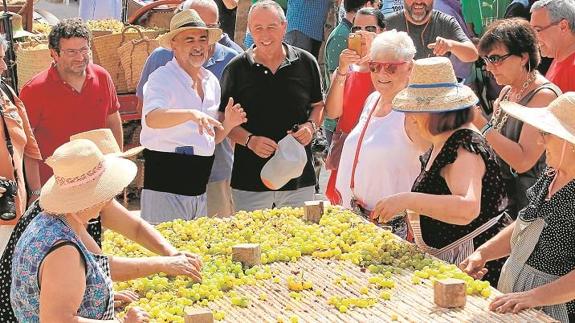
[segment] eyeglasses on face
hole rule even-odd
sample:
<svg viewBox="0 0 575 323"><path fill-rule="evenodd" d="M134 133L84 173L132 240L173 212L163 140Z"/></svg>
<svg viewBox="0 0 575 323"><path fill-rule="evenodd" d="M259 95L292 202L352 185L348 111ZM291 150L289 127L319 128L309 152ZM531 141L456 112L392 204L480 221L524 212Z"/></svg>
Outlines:
<svg viewBox="0 0 575 323"><path fill-rule="evenodd" d="M76 56L76 55L80 54L83 56L88 54L92 50L88 47L82 47L84 48L76 49L60 49L60 53L67 56L72 57Z"/></svg>
<svg viewBox="0 0 575 323"><path fill-rule="evenodd" d="M358 32L358 31L362 30L370 32L377 32L377 26L371 25L367 25L369 26L354 26L351 28L351 32L354 33Z"/></svg>
<svg viewBox="0 0 575 323"><path fill-rule="evenodd" d="M540 27L534 27L532 28L536 31L534 32L540 33L550 28L551 27L558 25L561 21L561 20L554 22L547 25L548 26Z"/></svg>
<svg viewBox="0 0 575 323"><path fill-rule="evenodd" d="M486 64L490 64L497 65L501 64L504 60L513 55L514 54L507 53L509 54L501 55L491 55L482 57L482 58Z"/></svg>
<svg viewBox="0 0 575 323"><path fill-rule="evenodd" d="M374 73L378 73L383 69L385 73L390 74L394 74L399 66L404 64L406 63L405 61L389 62L384 62L370 61L368 64L370 71Z"/></svg>

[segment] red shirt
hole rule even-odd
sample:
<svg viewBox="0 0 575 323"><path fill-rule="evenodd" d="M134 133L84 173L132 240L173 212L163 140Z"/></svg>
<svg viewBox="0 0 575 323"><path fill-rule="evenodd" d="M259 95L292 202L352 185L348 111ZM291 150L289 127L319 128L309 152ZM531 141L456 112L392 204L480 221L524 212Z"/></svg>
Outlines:
<svg viewBox="0 0 575 323"><path fill-rule="evenodd" d="M346 133L350 133L356 125L363 109L366 99L374 90L370 72L365 72L351 71L345 82L343 98L343 109L342 114L338 121L337 128Z"/></svg>
<svg viewBox="0 0 575 323"><path fill-rule="evenodd" d="M26 106L28 117L43 158L51 156L57 147L69 141L70 136L78 133L107 127L107 116L118 111L119 104L114 85L110 76L106 70L97 65L89 64L86 70L86 77L81 92L77 92L74 88L61 79L55 65L37 75L24 85L19 96ZM52 169L44 163L40 164L40 177L43 185L52 175Z"/></svg>
<svg viewBox="0 0 575 323"><path fill-rule="evenodd" d="M569 56L565 59L559 63L555 58L550 66L546 75L546 78L550 81L555 84L561 89L563 93L571 91L575 91L575 77L572 76L575 75L575 52Z"/></svg>

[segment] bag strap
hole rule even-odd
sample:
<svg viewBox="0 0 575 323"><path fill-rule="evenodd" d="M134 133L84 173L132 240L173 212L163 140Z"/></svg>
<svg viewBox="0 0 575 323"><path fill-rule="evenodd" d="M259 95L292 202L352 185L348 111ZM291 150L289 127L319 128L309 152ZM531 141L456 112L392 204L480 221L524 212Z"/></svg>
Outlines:
<svg viewBox="0 0 575 323"><path fill-rule="evenodd" d="M8 97L12 103L12 104L16 104L15 99L15 95L13 91L5 82L0 80L0 88Z"/></svg>
<svg viewBox="0 0 575 323"><path fill-rule="evenodd" d="M2 117L3 126L5 138L6 146L9 153L14 173L14 178L17 183L18 180L17 171L15 166L14 159L14 151L13 146L9 132L4 115L4 108L3 104L0 104L0 114Z"/></svg>
<svg viewBox="0 0 575 323"><path fill-rule="evenodd" d="M361 150L363 139L365 135L367 129L372 116L377 107L377 104L379 100L379 97L374 104L374 105L369 114L365 124L360 134L356 148L354 159L352 166L351 176L350 187L352 194L354 194L355 180L355 173L358 161L358 158Z"/></svg>

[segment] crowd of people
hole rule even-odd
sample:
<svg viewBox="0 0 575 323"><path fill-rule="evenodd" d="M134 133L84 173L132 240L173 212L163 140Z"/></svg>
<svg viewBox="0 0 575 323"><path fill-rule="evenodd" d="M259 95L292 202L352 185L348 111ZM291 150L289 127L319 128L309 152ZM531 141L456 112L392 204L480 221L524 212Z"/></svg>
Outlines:
<svg viewBox="0 0 575 323"><path fill-rule="evenodd" d="M81 19L66 19L54 26L48 38L53 65L25 84L19 95L0 82L2 125L0 151L0 321L114 320L114 303L130 302L139 296L131 292L113 293L111 283L161 272L200 280L202 264L198 256L175 249L152 225L172 220L233 216L234 212L288 206L297 207L314 198L317 183L312 142L324 131L330 145L325 164L331 174L324 193L333 204L341 205L415 243L422 250L459 267L472 276L490 281L504 294L493 301L489 309L502 313L537 307L561 322L575 322L575 168L575 84L571 77L575 67L575 0L540 0L527 3L496 1L486 9L473 1L421 0L388 1L342 0L339 22L324 43L323 30L331 0L303 1L254 0L248 14L248 41L253 44L245 49L232 41L234 1L186 0L176 9L168 30L144 66L137 93L142 108L140 148L123 152L122 127L116 90L108 72L90 61L91 32ZM127 259L103 254L100 243L103 227L118 232L159 256ZM136 177L136 165L127 158L142 153L145 159L140 218L114 199ZM124 322L147 322L150 316L139 308L131 308ZM263 175L271 163L276 171L273 181ZM8 47L4 39L0 40L0 58ZM542 56L552 59L550 66L542 66ZM0 73L8 67L1 59ZM317 61L324 61L323 74Z"/></svg>

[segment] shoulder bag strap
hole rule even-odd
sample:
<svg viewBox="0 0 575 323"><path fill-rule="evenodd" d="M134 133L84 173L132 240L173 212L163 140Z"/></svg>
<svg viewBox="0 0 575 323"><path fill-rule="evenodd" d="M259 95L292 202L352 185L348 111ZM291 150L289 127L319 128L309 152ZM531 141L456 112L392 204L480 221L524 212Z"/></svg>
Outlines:
<svg viewBox="0 0 575 323"><path fill-rule="evenodd" d="M358 161L358 159L361 149L364 136L369 125L369 123L374 112L377 108L377 105L379 101L379 97L375 103L369 114L365 124L360 134L356 148L354 159L352 166L351 175L350 188L353 195L355 195L354 191L355 183L355 173Z"/></svg>

